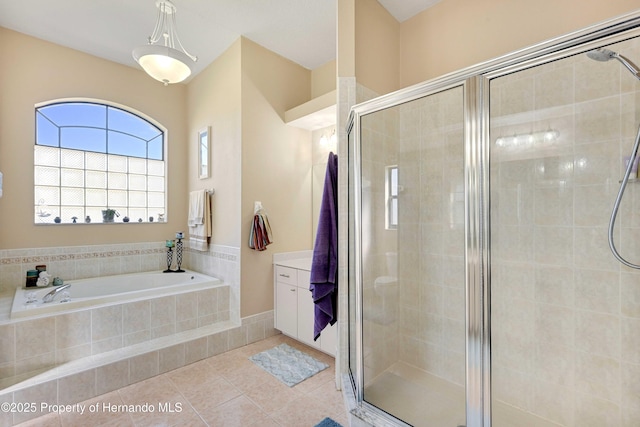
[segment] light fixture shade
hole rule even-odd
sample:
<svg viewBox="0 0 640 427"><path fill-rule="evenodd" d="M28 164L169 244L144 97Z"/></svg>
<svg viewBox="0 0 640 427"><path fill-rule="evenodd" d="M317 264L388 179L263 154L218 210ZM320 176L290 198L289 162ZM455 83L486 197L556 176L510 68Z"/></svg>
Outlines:
<svg viewBox="0 0 640 427"><path fill-rule="evenodd" d="M133 57L150 76L166 85L180 82L186 79L192 72L190 64L197 61L197 57L188 53L183 46L177 34L176 23L176 8L170 0L156 0L156 5L158 12L156 23L153 33L148 39L148 45L142 46L132 50Z"/></svg>
<svg viewBox="0 0 640 427"><path fill-rule="evenodd" d="M193 62L185 53L167 46L155 45L145 45L134 49L132 54L134 58L147 73L153 78L166 84L171 84L178 83L186 79L191 73L191 69L188 65L190 61Z"/></svg>

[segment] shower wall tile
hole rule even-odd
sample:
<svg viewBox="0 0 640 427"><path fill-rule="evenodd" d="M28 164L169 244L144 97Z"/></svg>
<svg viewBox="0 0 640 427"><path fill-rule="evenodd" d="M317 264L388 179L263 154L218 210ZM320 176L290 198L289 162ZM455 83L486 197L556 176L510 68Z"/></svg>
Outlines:
<svg viewBox="0 0 640 427"><path fill-rule="evenodd" d="M620 311L620 296L619 273L607 271L589 270L584 269L576 271L575 280L575 304L576 308L617 315Z"/></svg>
<svg viewBox="0 0 640 427"><path fill-rule="evenodd" d="M619 402L621 399L621 386L620 381L621 369L619 359L605 357L583 352L576 352L575 364L576 376L576 391L582 394L594 396L601 399L605 399L614 402Z"/></svg>
<svg viewBox="0 0 640 427"><path fill-rule="evenodd" d="M495 255L496 260L505 259L517 262L528 262L534 258L534 239L533 226L503 226L498 223L497 227L493 228L498 232L492 232L492 255Z"/></svg>
<svg viewBox="0 0 640 427"><path fill-rule="evenodd" d="M400 131L398 149L400 153L398 163L403 189L399 201L401 208L398 240L399 244L400 334L399 359L436 375L461 384L464 375L464 337L465 329L460 327L460 319L464 319L464 261L461 255L464 247L464 181L461 161L463 149L461 90L455 89L409 103L399 108Z"/></svg>
<svg viewBox="0 0 640 427"><path fill-rule="evenodd" d="M573 263L574 251L574 230L572 227L552 226L536 226L533 231L534 251L534 258L536 262L541 264L564 265Z"/></svg>
<svg viewBox="0 0 640 427"><path fill-rule="evenodd" d="M533 371L536 378L543 381L565 387L574 387L576 380L580 373L576 372L575 365L576 353L572 346L564 345L549 344L542 342L538 342L535 347L535 356L533 360Z"/></svg>
<svg viewBox="0 0 640 427"><path fill-rule="evenodd" d="M640 319L640 276L636 273L623 273L621 275L621 291L620 295L621 307L621 314L624 316Z"/></svg>
<svg viewBox="0 0 640 427"><path fill-rule="evenodd" d="M562 306L573 307L575 298L574 269L570 267L560 266L549 266L545 265L537 266L530 265L534 269L535 291L535 300L540 303L561 305ZM496 287L502 286L503 284L499 277ZM501 295L498 290L496 297Z"/></svg>
<svg viewBox="0 0 640 427"><path fill-rule="evenodd" d="M621 403L624 408L632 408L636 410L640 410L640 400L636 398L640 395L640 364L623 362L621 364L621 369L624 374L621 378Z"/></svg>
<svg viewBox="0 0 640 427"><path fill-rule="evenodd" d="M638 333L640 326L640 319L623 317L621 319L621 360L625 362L640 364L640 353L638 350L640 347L640 334Z"/></svg>
<svg viewBox="0 0 640 427"><path fill-rule="evenodd" d="M578 55L491 81L491 138L551 129L559 131L559 138L552 144L529 147L491 147L492 295L492 354L495 398L566 426L601 425L635 425L640 417L637 401L626 396L636 395L637 373L640 324L634 322L639 318L638 273L620 265L610 253L607 243L607 226L623 170L623 158L632 146L638 124L639 86L615 60L602 64ZM629 184L620 211L614 238L621 252L633 259L640 259L640 233L636 232L640 217L640 190ZM532 301L535 309L532 331L517 318L517 308L525 308L521 301ZM640 42L635 40L620 43L619 50L640 55ZM531 80L535 83L533 93L527 93ZM510 268L521 268L523 273L510 272Z"/></svg>
<svg viewBox="0 0 640 427"><path fill-rule="evenodd" d="M606 227L608 224L608 220L611 213L610 201L615 199L618 190L609 184L597 185L577 185L574 189L574 204L575 208L574 219L574 225L586 227Z"/></svg>
<svg viewBox="0 0 640 427"><path fill-rule="evenodd" d="M575 396L571 387L558 386L557 384L539 380L532 381L533 387L533 403L532 412L539 416L560 424L569 426L580 425L574 423L575 412ZM531 390L531 385L526 389ZM507 401L512 400L509 397Z"/></svg>
<svg viewBox="0 0 640 427"><path fill-rule="evenodd" d="M535 219L535 224L545 226L564 226L562 227L572 226L574 222L574 193L573 188L562 187L553 187L549 188L545 187L541 188L535 188L534 193Z"/></svg>
<svg viewBox="0 0 640 427"><path fill-rule="evenodd" d="M617 183L621 176L617 172L623 165L622 159L616 146L612 141L613 137L605 142L590 142L576 147L579 151L573 167L574 177L576 185L599 185L614 180L613 184Z"/></svg>
<svg viewBox="0 0 640 427"><path fill-rule="evenodd" d="M621 425L620 412L620 406L606 399L600 399L589 394L583 395L577 393L576 398L575 425L594 427L615 427Z"/></svg>
<svg viewBox="0 0 640 427"><path fill-rule="evenodd" d="M594 61L584 55L576 56L575 62L576 63L575 72L575 102L582 102L619 95L622 74L618 72L620 65L616 61L612 61L605 63ZM565 80L570 82L573 80L569 78Z"/></svg>
<svg viewBox="0 0 640 427"><path fill-rule="evenodd" d="M618 316L585 311L581 310L576 310L576 314L575 345L577 350L584 351L596 355L618 359L619 361L621 348L620 342L621 334L621 322Z"/></svg>
<svg viewBox="0 0 640 427"><path fill-rule="evenodd" d="M504 367L499 370L492 370L492 387L493 399L502 402L509 402L511 405L529 412L533 411L534 396L531 387L533 380L532 375L524 374L521 370Z"/></svg>
<svg viewBox="0 0 640 427"><path fill-rule="evenodd" d="M545 70L535 74L534 81L535 88L533 96L531 100L535 105L535 109L541 110L554 107L568 105L573 103L575 99L574 92L574 65L570 63L563 66L550 69L545 68ZM507 90L506 96L510 95Z"/></svg>
<svg viewBox="0 0 640 427"><path fill-rule="evenodd" d="M535 280L535 270L529 263L495 263L492 267L492 289L497 299L521 298L533 300L536 292L534 284Z"/></svg>
<svg viewBox="0 0 640 427"><path fill-rule="evenodd" d="M618 261L612 256L607 244L607 227L600 228L590 227L575 227L576 232L575 235L575 258L574 267L585 269L597 269L617 272L620 267Z"/></svg>
<svg viewBox="0 0 640 427"><path fill-rule="evenodd" d="M414 298L408 300L418 301L420 307L423 312L441 316L443 316L444 304L444 288L440 285L433 285L413 283L414 284L407 285L406 287L416 290L419 294L419 298ZM409 303L405 302L403 303L406 305Z"/></svg>
<svg viewBox="0 0 640 427"><path fill-rule="evenodd" d="M612 140L616 141L621 137L620 128L620 98L616 95L611 97L575 104L575 111L576 128L575 143L577 145ZM602 172L608 172L610 169L599 169L595 169Z"/></svg>

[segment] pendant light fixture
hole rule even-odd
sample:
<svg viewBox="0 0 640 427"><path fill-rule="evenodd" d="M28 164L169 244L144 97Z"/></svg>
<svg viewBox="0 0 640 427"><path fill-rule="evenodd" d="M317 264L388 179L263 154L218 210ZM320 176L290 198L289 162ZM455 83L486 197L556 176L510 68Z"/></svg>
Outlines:
<svg viewBox="0 0 640 427"><path fill-rule="evenodd" d="M155 27L152 34L148 39L148 44L134 49L132 53L134 58L150 76L166 85L181 82L191 74L191 66L198 58L188 53L180 41L177 33L176 18L176 6L169 0L156 0L158 11Z"/></svg>

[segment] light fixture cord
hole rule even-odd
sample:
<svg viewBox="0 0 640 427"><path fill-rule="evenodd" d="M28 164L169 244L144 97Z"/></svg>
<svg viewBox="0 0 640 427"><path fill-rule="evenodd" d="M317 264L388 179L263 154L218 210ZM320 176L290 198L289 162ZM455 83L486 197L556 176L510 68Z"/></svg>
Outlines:
<svg viewBox="0 0 640 427"><path fill-rule="evenodd" d="M177 43L178 45L183 52L194 61L197 61L197 56L195 56L186 51L180 40L176 30L174 29L177 28L176 19L175 14L176 16L175 9L173 15L172 13L171 21L172 25L168 26L170 27L171 35L171 40L172 46L173 48L173 44L174 36Z"/></svg>

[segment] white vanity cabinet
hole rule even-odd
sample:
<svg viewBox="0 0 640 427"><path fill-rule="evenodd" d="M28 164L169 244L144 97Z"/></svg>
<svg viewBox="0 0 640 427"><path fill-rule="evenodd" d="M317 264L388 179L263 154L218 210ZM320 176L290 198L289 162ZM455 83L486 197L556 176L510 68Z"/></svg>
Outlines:
<svg viewBox="0 0 640 427"><path fill-rule="evenodd" d="M281 331L282 333L335 357L337 340L336 335L337 325L329 326L323 330L320 337L317 341L313 341L314 317L314 305L311 292L309 291L310 275L310 260L288 260L274 265L275 285L275 300L274 304L275 318L275 328Z"/></svg>

